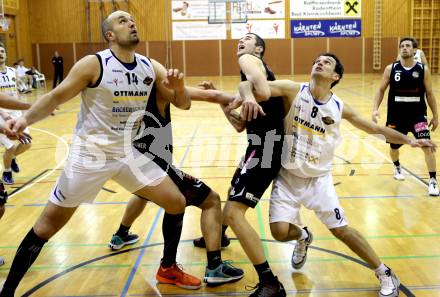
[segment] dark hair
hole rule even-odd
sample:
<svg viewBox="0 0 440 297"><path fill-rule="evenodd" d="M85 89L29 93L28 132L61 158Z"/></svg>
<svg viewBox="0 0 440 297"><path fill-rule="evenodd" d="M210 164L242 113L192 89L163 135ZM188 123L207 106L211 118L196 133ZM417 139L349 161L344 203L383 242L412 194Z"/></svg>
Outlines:
<svg viewBox="0 0 440 297"><path fill-rule="evenodd" d="M341 79L342 79L344 71L344 67L337 56L335 54L327 52L328 53L323 53L317 56L325 56L333 58L335 61L336 62L334 70L339 76L339 80L335 81L331 84L331 88L332 88L337 84L338 84Z"/></svg>
<svg viewBox="0 0 440 297"><path fill-rule="evenodd" d="M418 48L418 44L416 40L414 38L410 37L405 37L401 39L399 43L399 48L400 46L402 43L402 42L407 41L411 41L413 48Z"/></svg>
<svg viewBox="0 0 440 297"><path fill-rule="evenodd" d="M256 46L260 46L264 49L263 50L260 54L261 58L264 56L265 50L265 41L258 35L254 33L248 33L245 35L254 35L256 40L255 46L256 44Z"/></svg>
<svg viewBox="0 0 440 297"><path fill-rule="evenodd" d="M108 17L102 22L101 27L101 31L103 36L105 40L105 41L109 42L108 38L106 36L106 32L112 30L112 24L109 18Z"/></svg>

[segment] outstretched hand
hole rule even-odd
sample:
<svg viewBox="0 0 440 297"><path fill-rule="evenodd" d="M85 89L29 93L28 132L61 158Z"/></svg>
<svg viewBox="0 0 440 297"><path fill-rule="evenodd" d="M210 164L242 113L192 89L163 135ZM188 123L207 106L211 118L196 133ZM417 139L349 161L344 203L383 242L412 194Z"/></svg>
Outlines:
<svg viewBox="0 0 440 297"><path fill-rule="evenodd" d="M203 81L197 85L200 88L206 90L217 90L213 83L210 81Z"/></svg>
<svg viewBox="0 0 440 297"><path fill-rule="evenodd" d="M185 86L184 87L184 82L183 78L184 76L182 72L181 72L177 69L168 69L166 78L162 81L165 87L175 91L183 91Z"/></svg>
<svg viewBox="0 0 440 297"><path fill-rule="evenodd" d="M240 115L241 115L241 118L246 119L244 120L250 121L257 118L260 113L263 116L267 115L264 112L262 107L254 100L246 99L241 103L242 107Z"/></svg>
<svg viewBox="0 0 440 297"><path fill-rule="evenodd" d="M7 120L3 128L3 132L8 138L13 139L19 139L20 141L20 138L27 139L25 138L31 139L29 135L23 132L27 126L27 122L25 118L23 117L18 117L18 118Z"/></svg>
<svg viewBox="0 0 440 297"><path fill-rule="evenodd" d="M242 105L243 101L243 100L238 93L235 97L235 99L224 107L227 111L231 111L235 109L236 109Z"/></svg>
<svg viewBox="0 0 440 297"><path fill-rule="evenodd" d="M435 152L436 150L437 145L429 139L413 139L415 140L411 140L409 144L412 147L429 147L432 152Z"/></svg>
<svg viewBox="0 0 440 297"><path fill-rule="evenodd" d="M23 132L18 136L18 141L22 144L30 144L32 142L32 138L30 134Z"/></svg>

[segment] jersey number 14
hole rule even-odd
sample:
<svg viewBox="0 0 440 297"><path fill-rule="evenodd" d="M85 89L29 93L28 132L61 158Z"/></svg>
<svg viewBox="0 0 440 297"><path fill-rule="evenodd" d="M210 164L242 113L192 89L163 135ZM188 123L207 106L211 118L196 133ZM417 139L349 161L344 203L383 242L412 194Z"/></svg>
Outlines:
<svg viewBox="0 0 440 297"><path fill-rule="evenodd" d="M138 85L138 78L136 74L134 73L130 73L128 72L124 74L126 75L128 82L128 84L131 85L131 83Z"/></svg>

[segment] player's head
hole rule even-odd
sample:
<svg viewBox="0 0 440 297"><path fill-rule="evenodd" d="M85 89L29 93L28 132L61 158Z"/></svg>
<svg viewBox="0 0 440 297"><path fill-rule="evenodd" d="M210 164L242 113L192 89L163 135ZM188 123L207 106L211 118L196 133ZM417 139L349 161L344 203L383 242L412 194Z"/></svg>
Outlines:
<svg viewBox="0 0 440 297"><path fill-rule="evenodd" d="M417 42L414 38L410 37L405 37L400 40L399 47L399 51L402 58L404 59L408 58L413 57L416 52L418 46Z"/></svg>
<svg viewBox="0 0 440 297"><path fill-rule="evenodd" d="M19 59L17 62L19 66L24 66L24 60L23 59Z"/></svg>
<svg viewBox="0 0 440 297"><path fill-rule="evenodd" d="M59 55L58 51L54 51L54 55L55 57L59 57Z"/></svg>
<svg viewBox="0 0 440 297"><path fill-rule="evenodd" d="M7 53L6 48L4 44L0 42L0 64L4 64L6 61L7 57Z"/></svg>
<svg viewBox="0 0 440 297"><path fill-rule="evenodd" d="M250 54L258 56L258 57L263 58L265 51L265 43L263 39L261 37L254 33L248 33L243 37L239 40L238 45L237 56L241 56L245 54Z"/></svg>
<svg viewBox="0 0 440 297"><path fill-rule="evenodd" d="M315 60L313 64L311 75L314 76L319 76L323 78L327 78L331 83L331 88L335 86L342 79L344 71L344 67L337 56L331 53L323 53L318 56Z"/></svg>
<svg viewBox="0 0 440 297"><path fill-rule="evenodd" d="M130 14L124 11L115 11L108 16L102 23L101 29L105 40L111 44L117 44L123 47L127 46L131 47L137 45L139 41L136 24Z"/></svg>
<svg viewBox="0 0 440 297"><path fill-rule="evenodd" d="M182 3L182 8L185 9L187 9L189 7L189 3L185 1Z"/></svg>

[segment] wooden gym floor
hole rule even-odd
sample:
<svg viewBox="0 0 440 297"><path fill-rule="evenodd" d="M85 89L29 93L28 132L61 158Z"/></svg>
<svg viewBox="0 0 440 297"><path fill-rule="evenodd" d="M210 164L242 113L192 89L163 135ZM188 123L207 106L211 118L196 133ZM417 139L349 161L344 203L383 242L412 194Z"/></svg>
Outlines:
<svg viewBox="0 0 440 297"><path fill-rule="evenodd" d="M366 237L385 263L394 269L404 286L401 296L440 296L440 199L427 196L427 173L422 150L405 147L401 150L401 162L405 169L406 181L393 180L393 167L388 157L388 145L357 130L345 121L341 128L344 140L337 150L333 170L336 189L351 225L356 228ZM248 296L245 285L255 285L257 281L256 273L236 239L223 252L223 259L231 259L246 272L245 278L236 283L214 288L203 288L197 291L189 291L166 285L157 285L155 277L162 251L161 225L163 210L151 203L130 230L141 236L140 243L113 254L106 246L112 234L117 229L130 194L111 180L100 193L93 204L81 206L68 225L47 244L19 287L17 295L50 296ZM308 262L301 271L294 271L289 264L293 245L275 242L271 237L268 222L268 198L271 191L267 191L256 209L248 211L248 217L263 240L266 254L273 269L285 286L289 296L377 296L378 280L347 247L333 237L309 210L302 210L303 221L314 231L315 239L309 253ZM77 98L60 107L56 114L32 127L33 148L18 158L22 171L15 175L16 184L8 188L10 196L6 212L0 223L0 254L6 258L6 264L0 267L0 287L5 279L17 247L42 210L66 157L67 147L80 105ZM233 172L246 146L245 134L237 134L227 122L217 105L194 102L190 111L172 110L175 148L175 164L204 181L222 196L223 202ZM380 75L347 75L335 89L335 93L365 116L370 117L374 95L379 85ZM202 278L205 270L206 258L204 250L193 248L192 239L201 235L199 225L200 209L187 208L178 260L187 271ZM234 92L239 77L210 77L220 89ZM433 76L435 94L439 100L440 77ZM386 119L386 97L381 110L381 124ZM193 85L208 78L188 78L188 84ZM32 100L44 90L40 89L26 97ZM433 139L439 144L439 132L433 134ZM308 76L296 76L297 81L307 80ZM229 229L228 236L235 237Z"/></svg>

